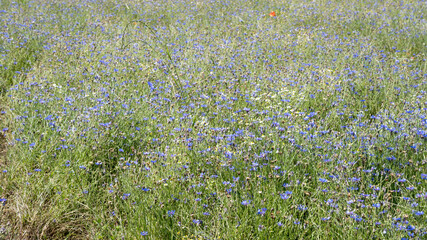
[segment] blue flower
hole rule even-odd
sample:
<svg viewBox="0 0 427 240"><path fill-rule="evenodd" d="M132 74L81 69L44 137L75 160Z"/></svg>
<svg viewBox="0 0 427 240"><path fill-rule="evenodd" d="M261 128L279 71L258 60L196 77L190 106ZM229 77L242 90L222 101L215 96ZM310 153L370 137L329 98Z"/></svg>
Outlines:
<svg viewBox="0 0 427 240"><path fill-rule="evenodd" d="M381 204L380 203L376 203L376 204L371 205L376 208L382 207L381 206Z"/></svg>
<svg viewBox="0 0 427 240"><path fill-rule="evenodd" d="M257 215L258 213L258 215L262 215L262 216L266 213L267 209L268 208L261 208L263 209L258 209Z"/></svg>
<svg viewBox="0 0 427 240"><path fill-rule="evenodd" d="M319 181L323 183L325 183L329 182L327 179L319 178Z"/></svg>
<svg viewBox="0 0 427 240"><path fill-rule="evenodd" d="M169 210L167 213L169 217L170 217L174 216L175 212L175 210Z"/></svg>
<svg viewBox="0 0 427 240"><path fill-rule="evenodd" d="M414 231L416 228L410 225L409 224L406 228L406 230L410 231Z"/></svg>
<svg viewBox="0 0 427 240"><path fill-rule="evenodd" d="M292 193L291 191L286 191L285 193L281 193L280 195L281 199L285 200L290 198Z"/></svg>
<svg viewBox="0 0 427 240"><path fill-rule="evenodd" d="M422 211L417 211L413 213L416 214L414 215L420 216L424 215L424 212Z"/></svg>
<svg viewBox="0 0 427 240"><path fill-rule="evenodd" d="M124 193L122 197L123 200L126 200L130 195L130 193Z"/></svg>
<svg viewBox="0 0 427 240"><path fill-rule="evenodd" d="M308 209L309 208L304 205L298 205L297 209L301 211L304 211Z"/></svg>
<svg viewBox="0 0 427 240"><path fill-rule="evenodd" d="M151 90L155 89L154 88L153 84L149 81L146 83L149 85L150 89Z"/></svg>

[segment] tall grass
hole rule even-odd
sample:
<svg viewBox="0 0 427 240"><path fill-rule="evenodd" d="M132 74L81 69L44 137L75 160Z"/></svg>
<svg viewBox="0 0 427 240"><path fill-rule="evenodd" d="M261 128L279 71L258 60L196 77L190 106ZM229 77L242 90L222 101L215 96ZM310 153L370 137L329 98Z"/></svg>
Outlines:
<svg viewBox="0 0 427 240"><path fill-rule="evenodd" d="M426 4L422 1L243 1L93 1L2 1L0 12L1 139L0 158L0 238L13 239L366 239L426 238L427 224L425 217L427 186L426 158Z"/></svg>

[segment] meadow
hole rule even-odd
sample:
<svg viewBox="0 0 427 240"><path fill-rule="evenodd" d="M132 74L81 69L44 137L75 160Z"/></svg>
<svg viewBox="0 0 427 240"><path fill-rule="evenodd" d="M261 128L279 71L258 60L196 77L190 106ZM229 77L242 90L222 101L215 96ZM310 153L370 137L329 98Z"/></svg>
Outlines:
<svg viewBox="0 0 427 240"><path fill-rule="evenodd" d="M423 0L216 0L153 0L149 1L77 0L0 0L0 239L427 239L427 80L427 2Z"/></svg>

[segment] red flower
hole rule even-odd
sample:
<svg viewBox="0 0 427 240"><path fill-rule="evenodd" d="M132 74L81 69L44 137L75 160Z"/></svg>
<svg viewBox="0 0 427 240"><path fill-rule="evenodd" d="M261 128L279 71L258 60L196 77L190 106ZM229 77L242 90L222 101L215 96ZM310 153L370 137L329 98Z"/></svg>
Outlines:
<svg viewBox="0 0 427 240"><path fill-rule="evenodd" d="M277 14L273 11L271 11L269 15L272 17L275 17L276 15Z"/></svg>

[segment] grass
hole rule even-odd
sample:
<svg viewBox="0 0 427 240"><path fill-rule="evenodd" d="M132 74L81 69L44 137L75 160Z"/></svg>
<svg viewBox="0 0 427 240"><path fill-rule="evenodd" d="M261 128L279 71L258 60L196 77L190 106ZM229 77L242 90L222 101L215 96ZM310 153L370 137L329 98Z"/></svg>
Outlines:
<svg viewBox="0 0 427 240"><path fill-rule="evenodd" d="M424 1L265 1L123 1L3 1L0 10L0 131L0 239L243 239L424 239L427 232L425 216L427 187L426 157L426 29Z"/></svg>

